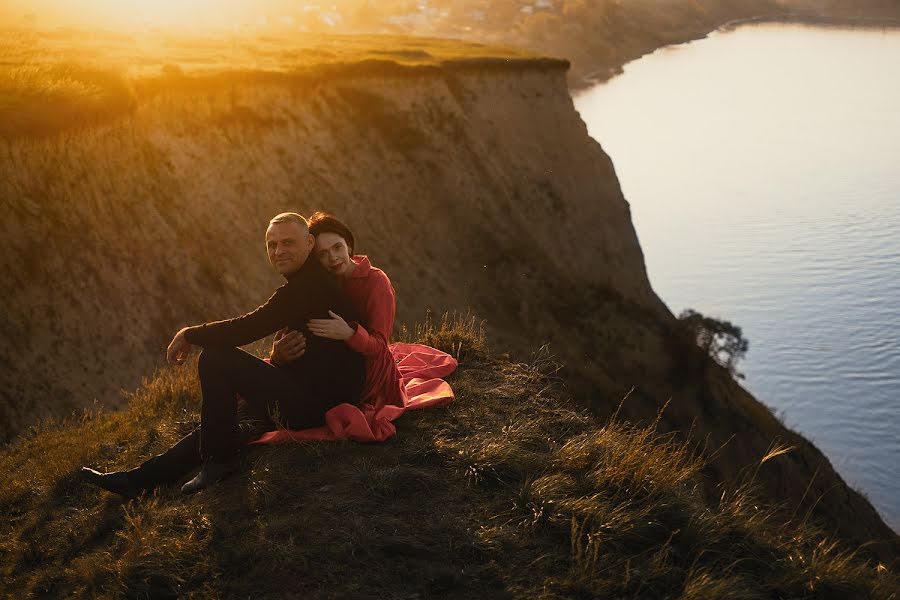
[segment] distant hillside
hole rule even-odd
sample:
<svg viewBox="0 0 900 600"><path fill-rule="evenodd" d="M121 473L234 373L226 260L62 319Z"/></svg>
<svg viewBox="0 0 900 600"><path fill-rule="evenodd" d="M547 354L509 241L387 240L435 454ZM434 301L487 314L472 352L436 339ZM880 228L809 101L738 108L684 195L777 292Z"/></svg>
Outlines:
<svg viewBox="0 0 900 600"><path fill-rule="evenodd" d="M177 30L160 29L138 18L108 19L113 15L91 12L52 13L28 0L7 0L0 8L0 23L33 37L38 27L51 28L56 48L73 35L80 37L79 49L68 48L57 56L80 63L93 51L102 51L102 61L141 56L132 66L141 73L159 72L153 58L162 51L172 54L171 63L187 70L215 67L222 60L249 70L270 70L281 66L344 60L354 62L364 57L425 63L456 51L446 44L435 44L435 38L452 38L458 46L463 39L472 46L493 45L492 55L503 45L503 55L521 55L509 46L570 61L569 85L576 89L619 73L624 64L664 46L692 41L724 26L748 20L794 21L857 26L900 25L900 5L894 0L378 0L344 0L335 4L300 4L283 0L262 0L230 4L228 14L215 19L193 18L181 24L181 30L220 32L204 40L186 43ZM96 31L96 27L123 27L122 32ZM381 49L371 45L374 34L382 38ZM398 52L390 47L398 41L409 47ZM419 42L402 41L415 35ZM345 39L335 44L337 34ZM189 12L201 13L200 6Z"/></svg>
<svg viewBox="0 0 900 600"><path fill-rule="evenodd" d="M522 11L520 7L528 3L512 0L501 2L484 2L492 11L503 12L504 18L489 19L453 34L463 38L509 44L552 56L564 57L572 62L569 82L572 87L582 87L594 81L602 81L621 71L624 64L664 46L683 43L700 38L725 25L746 20L765 20L877 25L891 23L900 27L900 4L893 0L560 0L543 4L545 8ZM452 34L439 28L433 34Z"/></svg>
<svg viewBox="0 0 900 600"><path fill-rule="evenodd" d="M248 449L235 475L194 497L185 497L173 485L128 503L80 481L76 470L84 463L112 469L128 467L171 444L198 419L199 391L192 366L165 370L131 396L127 411L99 412L47 426L1 454L0 520L0 597L121 598L227 597L244 598L631 598L636 599L893 598L900 582L884 565L875 564L809 525L806 511L786 502L779 514L754 498L748 485L754 474L722 485L719 499L709 503L702 494L702 464L691 448L666 435L613 420L603 425L570 401L553 372L553 358L538 352L529 363L515 363L485 352L473 330L455 325L427 336L424 341L463 348L459 372L449 378L458 396L455 404L401 416L397 436L382 444L310 443ZM776 450L755 460L759 474L786 457Z"/></svg>
<svg viewBox="0 0 900 600"><path fill-rule="evenodd" d="M9 438L47 416L68 414L73 408L120 405L119 389L132 389L162 363L164 346L179 326L236 315L260 304L280 282L266 262L261 236L269 218L280 211L328 209L345 219L357 234L357 248L390 275L397 291L399 323L421 319L426 310L471 308L486 319L497 346L520 358L549 341L574 394L603 418L634 388L619 414L628 421L649 423L669 400L658 427L663 431L695 436L716 451L708 469L711 483L737 479L773 447L783 443L794 450L759 473L757 484L766 500L796 505L855 545L877 539L889 559L896 538L865 499L846 485L815 446L789 429L698 350L650 287L636 235L610 159L588 135L567 91L565 61L490 55L415 64L392 60L251 71L214 72L160 67L153 78L131 77L128 63L108 72L119 78L93 77L93 67L54 65L14 73L6 84L16 98L34 87L16 85L46 67L56 82L24 105L34 113L70 109L83 116L73 128L11 131L0 143L0 255L4 309L0 315L0 431ZM133 90L132 102L118 105L108 90ZM122 109L112 114L92 109L108 101Z"/></svg>

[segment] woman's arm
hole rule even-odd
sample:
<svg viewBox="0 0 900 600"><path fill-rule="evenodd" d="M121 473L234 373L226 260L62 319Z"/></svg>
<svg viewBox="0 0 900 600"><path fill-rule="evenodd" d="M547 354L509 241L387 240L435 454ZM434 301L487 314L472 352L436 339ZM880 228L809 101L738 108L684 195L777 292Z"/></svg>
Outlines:
<svg viewBox="0 0 900 600"><path fill-rule="evenodd" d="M393 287L385 274L380 271L374 271L366 279L364 285L365 306L363 318L366 320L367 326L355 321L347 322L339 315L329 310L330 319L313 319L308 322L309 331L317 336L344 341L353 350L366 356L371 356L388 352L388 342L394 319L395 308Z"/></svg>
<svg viewBox="0 0 900 600"><path fill-rule="evenodd" d="M395 294L391 283L387 276L381 271L373 271L369 276L369 289L366 298L365 314L366 326L356 322L356 332L345 342L355 351L368 356L384 352L387 348L394 322L395 310Z"/></svg>

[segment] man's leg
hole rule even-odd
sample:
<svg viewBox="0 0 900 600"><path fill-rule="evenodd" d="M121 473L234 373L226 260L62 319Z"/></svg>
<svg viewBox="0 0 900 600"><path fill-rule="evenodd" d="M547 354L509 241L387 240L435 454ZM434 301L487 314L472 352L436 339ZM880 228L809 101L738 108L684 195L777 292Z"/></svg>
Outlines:
<svg viewBox="0 0 900 600"><path fill-rule="evenodd" d="M198 366L202 391L200 455L204 458L226 461L233 457L242 442L238 429L237 408L237 394L244 399L249 413L262 418L266 415L279 414L284 425L296 429L324 425L324 414L327 409L323 399L312 396L307 392L308 388L295 380L283 370L237 348L207 348L201 353Z"/></svg>
<svg viewBox="0 0 900 600"><path fill-rule="evenodd" d="M282 370L245 352L235 348L206 348L200 355L198 367L202 392L200 454L204 461L202 470L181 488L184 493L195 493L228 475L233 469L233 459L243 441L238 429L237 402L238 393L243 399L249 412L263 415L280 412L279 407L291 407L292 421L287 425L306 427L324 423L324 411L314 399L305 398L303 387ZM299 405L304 409L297 411Z"/></svg>
<svg viewBox="0 0 900 600"><path fill-rule="evenodd" d="M175 481L186 475L202 463L199 452L200 432L199 427L183 438L173 446L164 452L147 460L138 467L127 471L118 471L103 473L87 467L82 467L81 474L86 480L95 485L128 498L132 498L161 484Z"/></svg>
<svg viewBox="0 0 900 600"><path fill-rule="evenodd" d="M143 490L150 489L160 484L173 482L183 477L202 464L200 453L200 441L201 433L199 427L180 440L173 446L164 452L147 460L138 467L125 472L137 488Z"/></svg>
<svg viewBox="0 0 900 600"><path fill-rule="evenodd" d="M84 478L93 484L128 498L134 497L159 485L175 482L201 466L200 443L201 431L199 426L164 452L147 460L134 469L103 473L87 467L82 468L81 473ZM266 413L246 414L246 406L243 410L239 408L239 414L246 418L241 418L239 439L242 444L257 438L263 433L271 429L271 421Z"/></svg>
<svg viewBox="0 0 900 600"><path fill-rule="evenodd" d="M270 423L269 414L278 413L287 427L304 428L322 425L327 407L318 394L305 393L305 388L280 369L236 348L211 348L201 352L198 366L203 397L201 409L201 427L196 429L166 451L146 461L137 468L124 472L101 473L85 467L81 474L91 483L130 498L144 490L180 479L202 464L203 459L211 459L219 463L229 463L240 447L267 429L259 422ZM238 393L245 401L245 412L254 421L246 431L240 431L238 424Z"/></svg>

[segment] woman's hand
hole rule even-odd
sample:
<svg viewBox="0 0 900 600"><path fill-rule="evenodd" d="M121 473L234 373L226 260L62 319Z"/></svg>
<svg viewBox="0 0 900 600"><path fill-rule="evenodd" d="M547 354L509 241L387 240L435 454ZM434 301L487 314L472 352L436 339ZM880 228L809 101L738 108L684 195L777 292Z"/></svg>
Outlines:
<svg viewBox="0 0 900 600"><path fill-rule="evenodd" d="M345 320L330 310L331 319L312 319L307 324L311 332L316 336L345 341L351 338L356 332L354 328L347 324Z"/></svg>
<svg viewBox="0 0 900 600"><path fill-rule="evenodd" d="M298 331L289 329L286 327L278 331L275 335L269 361L276 366L281 366L298 359L305 354L306 346L305 336Z"/></svg>

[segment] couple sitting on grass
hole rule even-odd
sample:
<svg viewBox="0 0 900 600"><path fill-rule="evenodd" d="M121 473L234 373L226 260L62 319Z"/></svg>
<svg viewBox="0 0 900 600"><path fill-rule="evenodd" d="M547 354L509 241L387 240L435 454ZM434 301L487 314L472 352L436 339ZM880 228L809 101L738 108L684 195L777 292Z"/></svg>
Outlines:
<svg viewBox="0 0 900 600"><path fill-rule="evenodd" d="M88 482L130 499L163 483L178 481L200 466L200 472L181 487L183 493L196 493L233 472L238 451L248 442L277 442L298 439L330 439L347 438L378 441L394 433L390 420L408 409L452 400L452 392L444 381L403 378L397 362L416 354L414 374L446 375L456 367L456 360L432 348L398 344L392 349L388 344L395 313L394 290L386 273L371 265L367 257L353 255L355 239L348 227L331 215L319 212L309 219L289 211L271 219L265 235L269 263L287 280L262 306L240 317L181 329L166 349L169 364L183 365L194 345L203 347L197 364L202 394L201 425L163 453L130 470L102 473L84 466L80 472ZM271 356L267 362L236 348L276 333ZM420 398L412 404L406 389ZM262 435L277 425L282 429Z"/></svg>

